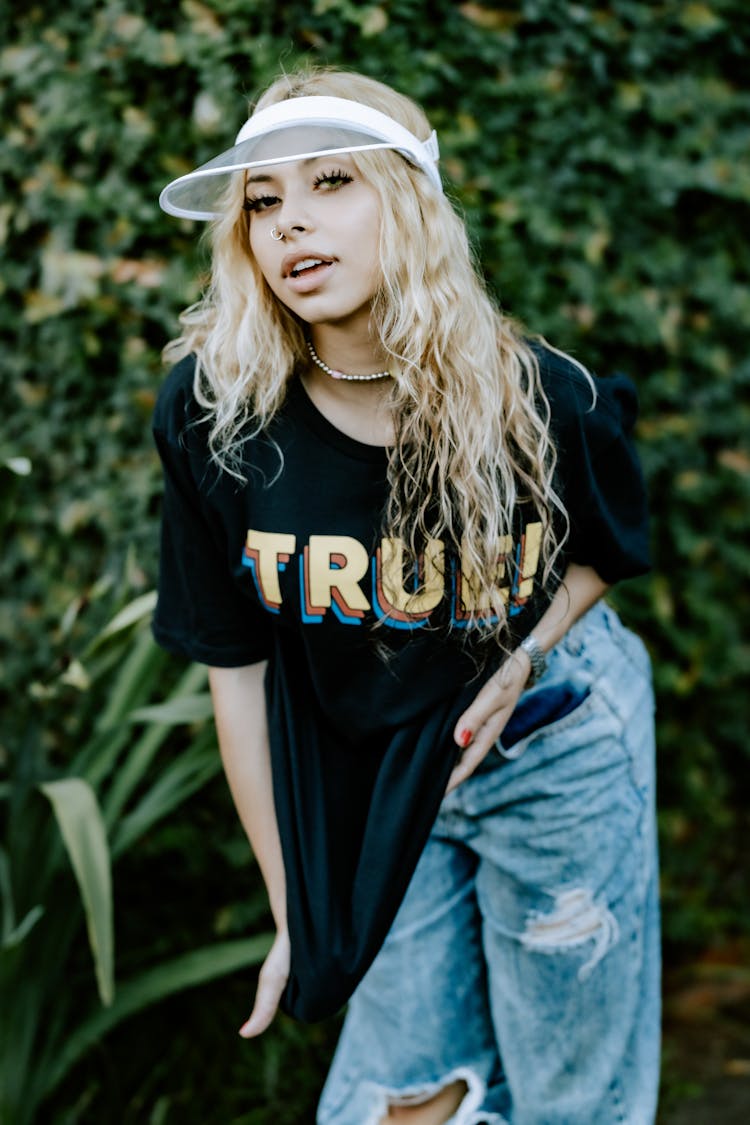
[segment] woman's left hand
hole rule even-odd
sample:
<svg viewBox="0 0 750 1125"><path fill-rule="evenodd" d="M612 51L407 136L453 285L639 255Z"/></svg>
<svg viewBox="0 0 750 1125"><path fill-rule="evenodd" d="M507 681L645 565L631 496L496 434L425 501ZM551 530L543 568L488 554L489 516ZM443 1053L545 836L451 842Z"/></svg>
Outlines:
<svg viewBox="0 0 750 1125"><path fill-rule="evenodd" d="M523 649L516 649L503 663L482 687L474 700L457 722L454 734L455 741L463 750L463 754L451 773L446 792L450 792L470 776L487 754L504 729L528 680L531 668L529 657Z"/></svg>
<svg viewBox="0 0 750 1125"><path fill-rule="evenodd" d="M261 968L252 1014L239 1030L239 1034L244 1038L249 1038L259 1035L269 1027L275 1016L290 974L290 940L288 930L284 927L278 930L273 944Z"/></svg>

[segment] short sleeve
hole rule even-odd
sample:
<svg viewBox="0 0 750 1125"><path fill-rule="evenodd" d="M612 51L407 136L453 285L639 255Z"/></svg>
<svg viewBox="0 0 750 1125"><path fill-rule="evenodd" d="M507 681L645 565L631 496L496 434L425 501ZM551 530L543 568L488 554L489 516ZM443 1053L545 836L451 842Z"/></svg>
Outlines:
<svg viewBox="0 0 750 1125"><path fill-rule="evenodd" d="M202 457L194 439L187 443L181 435L190 432L188 400L189 373L178 368L170 374L155 409L153 432L163 469L164 484L157 603L151 630L157 642L167 650L198 662L220 667L238 667L265 659L271 650L270 626L262 609L251 602L234 583L221 532L220 520L210 508L199 484L207 475L207 457Z"/></svg>
<svg viewBox="0 0 750 1125"><path fill-rule="evenodd" d="M552 427L558 451L558 477L570 523L570 535L565 549L569 560L593 568L606 583L612 583L646 573L650 567L648 508L645 484L633 438L633 431L638 409L636 390L631 381L622 374L594 380L595 396L587 379L574 365L555 358L554 366L544 379L552 413Z"/></svg>

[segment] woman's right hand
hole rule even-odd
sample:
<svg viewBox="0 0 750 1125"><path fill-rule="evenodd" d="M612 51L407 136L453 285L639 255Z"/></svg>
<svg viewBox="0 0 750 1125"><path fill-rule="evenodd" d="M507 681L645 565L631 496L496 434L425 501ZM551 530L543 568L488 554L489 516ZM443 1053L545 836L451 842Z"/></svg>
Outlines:
<svg viewBox="0 0 750 1125"><path fill-rule="evenodd" d="M288 931L284 928L278 931L272 946L261 968L253 1009L250 1016L239 1032L242 1037L250 1038L261 1034L269 1027L278 1009L280 999L288 980L290 968L290 943Z"/></svg>

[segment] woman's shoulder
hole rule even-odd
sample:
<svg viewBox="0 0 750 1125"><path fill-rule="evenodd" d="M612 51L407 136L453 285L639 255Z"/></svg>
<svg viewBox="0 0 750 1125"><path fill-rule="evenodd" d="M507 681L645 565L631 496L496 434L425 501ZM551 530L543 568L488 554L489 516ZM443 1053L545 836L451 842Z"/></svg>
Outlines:
<svg viewBox="0 0 750 1125"><path fill-rule="evenodd" d="M583 428L589 435L606 443L622 431L631 431L637 417L638 401L635 386L626 375L619 373L604 377L592 373L578 360L540 340L529 342L538 362L541 385L549 404L551 425L559 435Z"/></svg>

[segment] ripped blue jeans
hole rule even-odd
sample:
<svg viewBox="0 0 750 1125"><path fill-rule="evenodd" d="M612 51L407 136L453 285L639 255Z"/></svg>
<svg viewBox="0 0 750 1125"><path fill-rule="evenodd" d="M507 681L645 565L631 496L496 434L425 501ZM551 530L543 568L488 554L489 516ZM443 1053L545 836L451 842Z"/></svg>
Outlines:
<svg viewBox="0 0 750 1125"><path fill-rule="evenodd" d="M353 997L319 1107L317 1125L378 1125L390 1104L418 1104L459 1079L467 1090L450 1123L461 1125L652 1125L656 1111L660 1040L659 931L654 784L653 698L648 657L642 644L606 605L598 604L583 617L549 655L545 676L521 698L529 714L544 695L560 704L550 721L492 750L477 772L446 798L385 945Z"/></svg>

